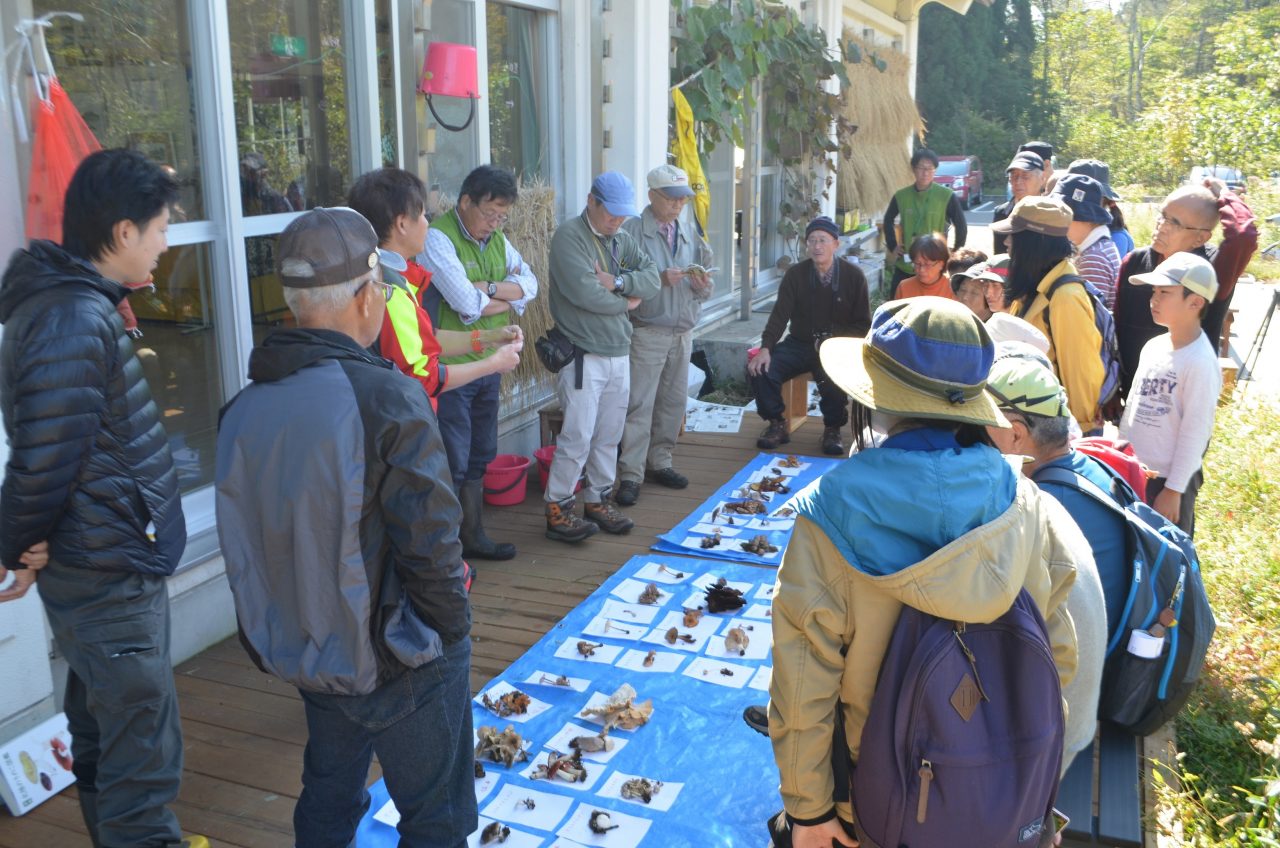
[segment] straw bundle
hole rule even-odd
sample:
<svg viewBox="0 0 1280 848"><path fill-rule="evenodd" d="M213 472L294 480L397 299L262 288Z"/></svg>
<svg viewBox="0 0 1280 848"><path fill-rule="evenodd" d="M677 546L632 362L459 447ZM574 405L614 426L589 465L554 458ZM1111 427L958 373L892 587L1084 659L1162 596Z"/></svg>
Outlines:
<svg viewBox="0 0 1280 848"><path fill-rule="evenodd" d="M858 63L846 62L849 85L846 100L845 117L859 129L851 141L851 158L840 163L838 170L837 203L842 208L860 210L865 217L884 208L895 191L913 180L905 141L909 136L924 134L924 124L908 87L909 62L905 54L882 46L873 46L845 30L844 41L857 46L855 52L863 58ZM881 60L885 67L882 72L871 57Z"/></svg>
<svg viewBox="0 0 1280 848"><path fill-rule="evenodd" d="M516 320L523 330L525 342L520 365L502 380L503 400L509 400L514 392L533 391L539 397L550 390L552 375L540 364L532 344L553 326L548 303L547 288L549 284L549 246L557 225L554 189L537 177L521 183L519 196L503 229L504 234L520 253L539 281L539 295L526 305L525 313Z"/></svg>

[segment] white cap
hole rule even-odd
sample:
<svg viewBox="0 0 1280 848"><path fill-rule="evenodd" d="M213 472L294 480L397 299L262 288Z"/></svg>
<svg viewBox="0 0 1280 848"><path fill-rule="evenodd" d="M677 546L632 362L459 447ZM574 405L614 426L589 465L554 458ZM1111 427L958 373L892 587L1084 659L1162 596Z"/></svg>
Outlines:
<svg viewBox="0 0 1280 848"><path fill-rule="evenodd" d="M1218 282L1213 265L1203 258L1189 252L1178 252L1165 259L1150 273L1130 276L1130 283L1157 286L1181 286L1211 302L1215 299L1218 289Z"/></svg>
<svg viewBox="0 0 1280 848"><path fill-rule="evenodd" d="M690 187L687 173L681 169L669 164L665 164L650 171L647 176L648 188L660 191L669 198L692 197L696 192Z"/></svg>

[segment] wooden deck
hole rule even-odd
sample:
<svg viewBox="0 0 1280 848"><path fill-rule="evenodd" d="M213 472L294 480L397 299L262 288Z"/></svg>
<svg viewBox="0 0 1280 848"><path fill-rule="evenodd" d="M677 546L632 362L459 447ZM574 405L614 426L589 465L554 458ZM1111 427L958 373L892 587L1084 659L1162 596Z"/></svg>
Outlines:
<svg viewBox="0 0 1280 848"><path fill-rule="evenodd" d="M205 834L213 845L271 848L292 845L292 811L298 795L306 733L301 701L293 688L255 669L234 637L208 649L175 669L185 741L185 768L180 796L174 808L186 832ZM472 591L474 652L471 680L473 692L519 657L628 559L649 549L657 534L671 529L754 455L759 418L747 412L740 434L685 434L677 451L676 467L690 478L690 487L677 492L646 483L639 503L626 511L637 523L630 535L617 537L600 534L576 547L546 540L541 498L532 490L522 506L488 509L487 526L493 538L514 541L521 553L507 563L478 562L479 576ZM18 820L0 812L0 848L81 848L88 845L73 787ZM818 455L821 424L812 422L793 437L790 452Z"/></svg>

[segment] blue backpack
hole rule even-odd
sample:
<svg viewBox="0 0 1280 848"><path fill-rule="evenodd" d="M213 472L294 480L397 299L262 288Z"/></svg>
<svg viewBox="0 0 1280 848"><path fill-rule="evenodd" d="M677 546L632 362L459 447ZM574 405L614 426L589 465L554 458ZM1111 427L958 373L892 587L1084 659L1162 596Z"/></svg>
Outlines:
<svg viewBox="0 0 1280 848"><path fill-rule="evenodd" d="M1052 344L1051 309L1053 295L1063 286L1072 283L1079 283L1088 295L1093 308L1095 326L1101 336L1100 357L1103 365L1104 377L1098 400L1099 408L1106 406L1118 393L1121 380L1121 365L1114 316L1106 306L1101 294L1094 285L1078 275L1063 275L1052 283L1046 293L1047 302L1045 323L1048 335Z"/></svg>
<svg viewBox="0 0 1280 848"><path fill-rule="evenodd" d="M1010 610L990 624L968 624L940 619L911 607L903 607L881 666L851 782L856 834L863 845L894 846L946 845L952 848L1033 848L1038 844L1057 793L1063 752L1064 721L1060 683L1043 618L1026 590L1021 590Z"/></svg>
<svg viewBox="0 0 1280 848"><path fill-rule="evenodd" d="M1194 544L1186 533L1137 497L1129 485L1110 467L1098 462L1112 479L1111 492L1105 492L1092 482L1065 468L1053 466L1039 468L1031 477L1038 483L1056 483L1078 491L1123 517L1125 529L1125 552L1133 570L1119 625L1106 648L1098 718L1112 722L1137 736L1149 735L1175 715L1187 701L1197 682L1216 624L1204 587Z"/></svg>

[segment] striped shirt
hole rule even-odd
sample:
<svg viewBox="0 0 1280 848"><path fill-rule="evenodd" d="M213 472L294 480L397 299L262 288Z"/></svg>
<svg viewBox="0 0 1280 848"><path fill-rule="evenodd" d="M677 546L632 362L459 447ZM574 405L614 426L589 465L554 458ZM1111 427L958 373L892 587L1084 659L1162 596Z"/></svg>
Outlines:
<svg viewBox="0 0 1280 848"><path fill-rule="evenodd" d="M1121 257L1106 225L1098 225L1078 247L1078 255L1074 262L1078 274L1093 285L1101 294L1106 307L1114 313L1118 278L1121 262Z"/></svg>

